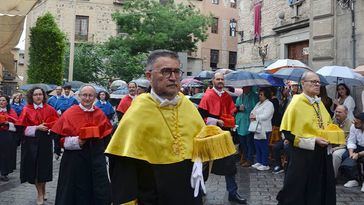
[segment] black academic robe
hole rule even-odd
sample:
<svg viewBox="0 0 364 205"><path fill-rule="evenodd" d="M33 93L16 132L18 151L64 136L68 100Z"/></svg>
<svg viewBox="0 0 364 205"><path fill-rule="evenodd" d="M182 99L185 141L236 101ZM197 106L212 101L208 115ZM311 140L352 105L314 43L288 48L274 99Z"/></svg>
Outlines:
<svg viewBox="0 0 364 205"><path fill-rule="evenodd" d="M108 178L106 160L104 153L105 147L105 138L111 134L112 130L112 126L102 110L96 107L93 112L85 112L77 105L73 106L65 112L52 128L52 132L53 132L61 136L61 144L63 147L64 137L71 136L79 136L81 127L95 126L99 126L100 138L94 138L86 140L86 143L82 146L81 150L69 150L65 149L61 162L57 187L55 205L103 205L110 204L111 198L111 186Z"/></svg>
<svg viewBox="0 0 364 205"><path fill-rule="evenodd" d="M24 136L21 142L21 156L20 175L21 183L28 182L32 184L38 182L40 183L45 182L52 181L53 173L53 150L52 141L53 137L51 133L37 130L34 137L28 136ZM54 108L46 104L43 105L43 108L38 109L34 109L33 104L28 104L23 110L21 115L19 118L19 124L23 126L25 130L26 126L35 126L39 125L43 123L50 129L54 123L58 118L58 116Z"/></svg>
<svg viewBox="0 0 364 205"><path fill-rule="evenodd" d="M332 156L327 154L327 148L323 148L316 145L315 150L307 150L295 147L292 148L290 154L290 159L286 173L282 190L278 193L277 198L279 205L336 205L336 191L333 167ZM285 136L289 141L293 142L294 136L290 132L284 131Z"/></svg>
<svg viewBox="0 0 364 205"><path fill-rule="evenodd" d="M191 187L190 180L193 164L190 159L181 162L170 164L151 164L145 161L126 157L122 157L114 155L109 155L109 159L112 163L112 167L110 167L110 177L112 184L112 190L113 204L119 204L138 199L138 204L143 205L202 205L202 201L201 196L193 197L193 190ZM173 184L178 184L178 186L174 186Z"/></svg>
<svg viewBox="0 0 364 205"><path fill-rule="evenodd" d="M14 139L14 133L8 130L8 125L6 124L0 123L0 174L3 175L8 175L8 174L13 172L13 171L16 167L16 143ZM14 110L11 109L7 112L0 112L0 115L8 117L7 121L11 122L15 124L17 123L17 116Z"/></svg>

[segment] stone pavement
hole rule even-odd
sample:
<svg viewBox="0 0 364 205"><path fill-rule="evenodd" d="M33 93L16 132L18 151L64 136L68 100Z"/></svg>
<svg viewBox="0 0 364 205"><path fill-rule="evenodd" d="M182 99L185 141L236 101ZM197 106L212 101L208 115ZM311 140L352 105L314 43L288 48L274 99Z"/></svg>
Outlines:
<svg viewBox="0 0 364 205"><path fill-rule="evenodd" d="M244 168L238 167L237 181L241 195L248 199L248 204L253 205L262 205L277 204L275 198L282 185L284 173L276 175L268 171L259 172L251 168ZM19 179L19 162L17 168L17 170L13 173L9 175L11 181L5 182L0 181L0 205L34 205L36 202L36 190L34 186L28 183L20 184ZM225 181L223 176L210 175L209 179L206 184L207 188L207 193L204 199L205 205L229 205L227 193L225 189ZM342 183L337 186L337 205L364 205L364 193L360 192L360 187L350 188L350 189L343 187ZM47 189L48 199L45 204L46 205L54 204L55 195L59 168L59 161L54 160L54 174L53 181L47 184L46 191Z"/></svg>

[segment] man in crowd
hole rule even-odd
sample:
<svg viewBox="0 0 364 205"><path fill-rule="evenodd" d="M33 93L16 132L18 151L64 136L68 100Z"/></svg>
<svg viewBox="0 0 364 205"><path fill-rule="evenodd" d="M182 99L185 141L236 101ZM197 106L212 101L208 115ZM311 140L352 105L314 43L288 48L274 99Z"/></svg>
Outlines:
<svg viewBox="0 0 364 205"><path fill-rule="evenodd" d="M136 83L132 81L128 83L128 88L129 94L124 97L120 102L116 110L118 118L119 122L120 121L122 117L128 109L130 106L132 102L137 95L137 89L138 87Z"/></svg>
<svg viewBox="0 0 364 205"><path fill-rule="evenodd" d="M342 156L343 161L340 168L343 173L349 180L344 186L347 187L352 187L359 186L357 179L359 175L359 172L357 164L359 159L363 159L364 155L364 114L363 112L355 116L354 120L354 124L350 128L350 133L347 142L347 149ZM364 192L364 182L361 191Z"/></svg>
<svg viewBox="0 0 364 205"><path fill-rule="evenodd" d="M79 96L82 102L77 106L73 106L65 112L52 128L53 132L61 136L61 144L65 150L61 161L55 203L56 205L97 204L103 205L110 204L111 198L111 188L107 174L106 159L104 155L105 146L103 139L112 133L112 125L101 109L97 108L93 104L96 98L96 91L94 87L90 85L85 85L80 88Z"/></svg>
<svg viewBox="0 0 364 205"><path fill-rule="evenodd" d="M202 204L201 196L194 197L194 190L191 186L191 173L194 165L191 160L192 156L193 140L204 126L204 122L197 110L193 105L183 94L179 93L180 87L180 81L183 73L178 55L174 52L166 50L156 50L149 55L146 68L146 76L151 82L151 93L143 93L135 99L121 120L118 127L109 144L106 151L112 164L109 169L112 186L113 204L120 204L136 200L141 204L180 205L188 204L193 205ZM195 192L200 190L197 186Z"/></svg>
<svg viewBox="0 0 364 205"><path fill-rule="evenodd" d="M57 86L55 90L56 90L56 95L52 96L48 99L48 104L52 106L52 107L56 109L56 105L57 101L62 95L62 86Z"/></svg>
<svg viewBox="0 0 364 205"><path fill-rule="evenodd" d="M338 105L335 110L335 115L333 119L333 123L340 127L340 128L344 131L346 139L348 137L352 123L350 119L348 117L348 110L346 106L342 105ZM342 155L345 153L346 149L346 144L342 144L344 145L340 145L333 148L333 164L335 176L335 178L337 177L339 168L342 162Z"/></svg>
<svg viewBox="0 0 364 205"><path fill-rule="evenodd" d="M55 108L56 109L58 114L60 115L63 113L72 106L74 105L78 105L78 102L75 97L71 96L71 87L70 85L66 85L63 87L64 91L64 95L63 95L57 99L56 103Z"/></svg>
<svg viewBox="0 0 364 205"><path fill-rule="evenodd" d="M215 74L212 80L213 88L206 91L198 107L201 115L206 121L207 125L208 124L216 125L224 129L226 129L224 122L221 118L223 114L230 115L232 116L236 111L236 108L231 96L226 92L224 90L224 75L221 73L215 73ZM232 156L230 156L225 158L214 161L212 169L212 173L219 175L225 175L226 187L229 193L228 201L233 201L241 204L245 204L246 200L241 197L238 192L237 193L238 188L235 177L237 171L235 163L235 158Z"/></svg>
<svg viewBox="0 0 364 205"><path fill-rule="evenodd" d="M303 93L294 96L283 117L280 129L284 134L285 138L291 143L292 147L290 154L290 158L283 186L277 197L278 205L303 205L314 204L329 205L336 204L336 191L333 167L332 156L328 154L328 146L329 142L320 136L324 127L331 121L330 116L325 107L318 97L320 90L320 78L315 72L305 72L302 76Z"/></svg>

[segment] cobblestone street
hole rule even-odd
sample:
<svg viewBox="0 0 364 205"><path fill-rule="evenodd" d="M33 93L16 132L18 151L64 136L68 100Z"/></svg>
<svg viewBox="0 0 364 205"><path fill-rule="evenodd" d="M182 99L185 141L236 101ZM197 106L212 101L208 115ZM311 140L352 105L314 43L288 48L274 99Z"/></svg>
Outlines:
<svg viewBox="0 0 364 205"><path fill-rule="evenodd" d="M260 172L256 171L251 168L238 168L237 180L239 187L239 191L244 197L248 199L248 204L253 205L262 205L277 204L275 198L283 182L283 174L274 175L269 171ZM9 176L10 180L7 182L0 181L0 205L34 205L36 202L36 191L35 186L27 183L20 184L19 177L19 158L18 163L17 170ZM223 176L210 175L209 179L206 184L207 188L207 192L204 205L221 205L230 204L227 199L228 195L225 189L225 181ZM343 183L340 183L337 187L337 205L364 205L364 193L360 193L360 187L350 188L350 189L343 187ZM59 161L54 161L54 174L53 181L47 184L46 190L47 190L48 199L45 204L46 205L54 204L55 194L58 176L59 166Z"/></svg>

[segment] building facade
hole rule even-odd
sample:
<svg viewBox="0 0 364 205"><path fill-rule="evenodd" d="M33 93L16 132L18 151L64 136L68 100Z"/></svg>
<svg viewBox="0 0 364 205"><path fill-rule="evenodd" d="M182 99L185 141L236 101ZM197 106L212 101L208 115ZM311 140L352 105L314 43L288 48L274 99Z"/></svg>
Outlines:
<svg viewBox="0 0 364 205"><path fill-rule="evenodd" d="M359 46L363 43L364 24L360 19L364 19L364 2L355 0L245 0L241 0L239 6L239 14L238 29L240 36L238 44L238 68L248 69L259 71L271 63L278 59L287 58L300 60L316 70L326 65L345 65L353 68L364 63L364 48ZM356 32L352 36L352 30ZM354 30L351 25L355 25Z"/></svg>
<svg viewBox="0 0 364 205"><path fill-rule="evenodd" d="M193 8L199 9L203 15L212 15L214 19L213 25L207 30L208 36L206 41L198 43L196 51L192 52L188 52L188 58L187 75L196 75L202 70L215 70L219 68L228 68L235 69L237 61L237 44L238 40L237 33L238 8L236 0L189 0L191 1L183 0L176 0L175 3L182 3L190 5Z"/></svg>

